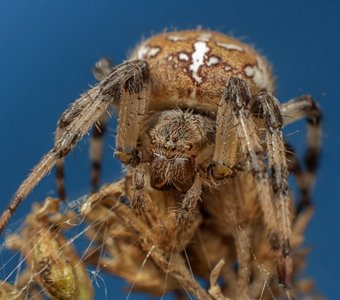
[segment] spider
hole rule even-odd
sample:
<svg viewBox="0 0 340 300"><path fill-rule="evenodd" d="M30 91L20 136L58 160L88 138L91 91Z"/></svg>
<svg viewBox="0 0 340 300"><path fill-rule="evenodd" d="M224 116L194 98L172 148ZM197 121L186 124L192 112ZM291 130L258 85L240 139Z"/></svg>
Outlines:
<svg viewBox="0 0 340 300"><path fill-rule="evenodd" d="M95 74L101 82L79 97L62 115L58 123L54 147L45 155L19 187L0 220L0 233L18 206L43 177L56 165L60 194L63 199L63 159L91 127L105 118L105 112L112 106L117 107L119 124L116 139L116 156L127 166L131 176L132 195L130 201L133 211L144 214L148 205L145 195L147 189L170 190L178 198L179 206L174 215L174 220L177 230L188 230L197 216L198 205L200 198L213 202L214 191L229 190L225 185L250 176L255 192L252 200L259 209L258 218L262 217L271 251L275 254L279 282L289 289L292 266L290 249L291 221L289 207L288 176L290 171L296 174L302 195L302 207L309 205L309 194L313 184L319 156L321 133L321 113L315 101L309 96L300 96L282 104L274 97L275 86L270 67L266 60L250 46L220 33L198 29L189 31L168 32L154 36L142 42L133 52L129 60L113 67L106 59L97 64ZM287 159L289 153L282 135L282 127L305 117L308 124L308 143L306 159L306 172L302 172L298 163L291 163ZM93 151L94 169L98 169L99 151ZM247 187L248 179L242 183Z"/></svg>

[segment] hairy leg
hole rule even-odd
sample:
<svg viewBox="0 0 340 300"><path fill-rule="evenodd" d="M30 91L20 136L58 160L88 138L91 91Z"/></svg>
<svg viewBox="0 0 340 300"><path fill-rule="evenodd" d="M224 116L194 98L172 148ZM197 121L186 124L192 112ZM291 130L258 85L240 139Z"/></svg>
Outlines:
<svg viewBox="0 0 340 300"><path fill-rule="evenodd" d="M148 209L148 205L150 204L149 196L146 194L147 192L145 188L145 176L147 165L144 163L140 163L142 164L138 164L135 168L131 168L131 181L132 194L129 198L131 207L134 212L135 213L139 215L140 214L144 215Z"/></svg>
<svg viewBox="0 0 340 300"><path fill-rule="evenodd" d="M280 231L281 249L281 254L278 263L278 270L279 282L288 288L291 284L292 265L290 244L291 232L291 214L289 210L288 177L289 174L286 155L286 151L281 128L282 130L283 121L280 109L280 104L275 97L268 93L261 93L254 99L253 106L257 108L255 117L264 119L264 123L266 135L266 145L268 153L268 157L270 174L270 180L274 196L274 200L277 210L277 217L278 227Z"/></svg>
<svg viewBox="0 0 340 300"><path fill-rule="evenodd" d="M306 173L303 168L300 162L292 145L285 142L285 148L287 164L289 173L294 175L299 189L300 197L299 201L296 205L295 218L306 208L310 205L310 200L311 186L308 186L306 182Z"/></svg>
<svg viewBox="0 0 340 300"><path fill-rule="evenodd" d="M301 190L301 199L298 208L298 212L309 206L311 202L310 195L314 185L317 169L319 164L322 135L322 116L321 111L316 102L308 95L304 95L293 99L281 105L280 109L283 117L284 125L288 125L301 119L305 118L307 122L307 147L305 155L305 167L306 169L303 176L304 178L304 184Z"/></svg>
<svg viewBox="0 0 340 300"><path fill-rule="evenodd" d="M125 85L125 89L122 91L123 95L119 104L119 112L118 116L119 124L116 139L116 155L123 163L135 165L139 163L141 159L141 155L137 150L137 143L148 106L150 91L149 74L147 69L140 69L140 74L141 78L136 79L132 82L127 81Z"/></svg>
<svg viewBox="0 0 340 300"><path fill-rule="evenodd" d="M236 131L236 140L238 147L238 158L245 161L247 170L252 173L255 179L256 183L257 192L263 216L263 220L267 231L270 244L274 256L278 261L282 254L280 251L280 240L279 229L277 225L277 219L276 210L273 204L273 188L267 170L265 149L262 147L255 119L251 113L250 102L252 98L248 87L245 81L235 77L231 77L228 83L222 100L231 103L231 110L229 113L232 117L230 126ZM225 144L226 148L229 145ZM221 110L222 105L219 106Z"/></svg>
<svg viewBox="0 0 340 300"><path fill-rule="evenodd" d="M103 150L103 137L105 133L107 128L107 124L110 116L108 112L104 112L97 122L95 124L92 129L90 143L89 155L92 164L91 181L92 188L92 192L96 192L98 190L100 177L101 165ZM113 71L114 67L109 59L103 58L95 64L93 70L93 74L95 78L99 81L105 80L106 77Z"/></svg>
<svg viewBox="0 0 340 300"><path fill-rule="evenodd" d="M90 143L90 158L92 162L92 174L91 179L93 191L97 190L99 179L100 167L103 143L102 137L106 129L106 125L109 117L107 112L105 111L95 124L92 131L92 135ZM88 101L84 100L78 105L73 105L66 111L62 115L58 122L55 137L55 145L64 133L66 128L69 124L80 112L92 100L88 97ZM102 59L94 65L93 71L94 77L99 81L105 80L114 69L111 63L108 59ZM64 200L66 196L64 180L64 158L60 158L56 163L56 181L59 198L60 200Z"/></svg>
<svg viewBox="0 0 340 300"><path fill-rule="evenodd" d="M175 222L179 227L179 230L190 232L193 224L195 224L199 213L197 206L198 203L201 198L202 190L202 184L203 186L202 178L197 174L193 183L189 190L186 192L182 201L180 208L176 211Z"/></svg>
<svg viewBox="0 0 340 300"><path fill-rule="evenodd" d="M148 81L148 64L144 61L137 60L124 63L114 68L111 74L103 81L82 95L63 115L61 120L63 129L58 135L56 144L41 160L33 169L32 171L19 187L0 219L0 234L20 203L25 199L28 194L52 168L58 160L62 159L69 153L88 130L113 103L117 102L126 97L136 99L132 95L136 92L139 96L143 89L144 84Z"/></svg>
<svg viewBox="0 0 340 300"><path fill-rule="evenodd" d="M101 166L103 151L103 137L106 131L108 122L109 116L108 112L105 112L99 119L93 127L92 129L90 143L90 147L89 154L92 166L91 178L92 192L98 191L100 178Z"/></svg>
<svg viewBox="0 0 340 300"><path fill-rule="evenodd" d="M235 119L233 115L233 102L228 101L227 97L230 97L230 90L233 79L228 84L224 93L220 101L216 119L216 129L215 146L213 158L211 164L211 168L212 176L216 179L221 179L230 176L234 175L236 166L238 161L238 154L237 131L235 125ZM240 95L240 97L245 98L249 97L246 95Z"/></svg>

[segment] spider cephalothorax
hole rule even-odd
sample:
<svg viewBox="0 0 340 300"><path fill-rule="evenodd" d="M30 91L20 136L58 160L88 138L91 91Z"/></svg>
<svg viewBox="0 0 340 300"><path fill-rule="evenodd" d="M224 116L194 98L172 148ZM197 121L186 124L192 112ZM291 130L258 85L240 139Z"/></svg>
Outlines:
<svg viewBox="0 0 340 300"><path fill-rule="evenodd" d="M161 189L174 187L180 191L187 191L192 185L196 172L196 167L195 158L202 153L203 149L213 142L214 136L214 120L201 114L190 111L184 111L180 109L173 109L164 111L150 117L157 122L149 129L151 143L150 150L152 158L150 165L150 170L151 184L154 188Z"/></svg>
<svg viewBox="0 0 340 300"><path fill-rule="evenodd" d="M313 184L321 140L320 112L316 104L310 96L301 96L281 105L274 95L274 82L270 66L263 57L250 46L236 39L216 32L201 30L169 32L154 36L142 42L127 61L113 68L106 59L97 64L95 74L100 83L85 93L64 112L58 124L54 148L46 154L19 188L0 220L0 232L19 204L42 178L56 165L59 194L64 197L62 164L64 158L90 128L96 124L91 157L93 161L93 182L96 187L100 165L100 140L106 124L106 111L113 106L117 108L119 122L116 139L116 155L127 167L132 179L131 184L134 191L129 199L133 209L143 208L148 190L154 188L161 190L167 188L182 192L174 221L179 231L191 226L197 212L197 203L206 195L204 188L211 178L221 182L220 189L228 192L228 197L235 199L248 190L252 190L249 203L254 203L261 212L255 218L260 218L266 231L272 254L276 261L279 280L285 287L289 287L292 270L290 250L291 222L289 207L288 176L290 171L296 174L304 198L303 205L309 205L308 195ZM302 172L298 163L289 163L282 133L282 127L302 118L307 118L309 132L306 165L306 172ZM214 201L214 197L223 197L223 193L211 193L208 201ZM223 185L226 178L231 178L227 186ZM243 169L237 176L241 164ZM237 182L237 191L233 187Z"/></svg>

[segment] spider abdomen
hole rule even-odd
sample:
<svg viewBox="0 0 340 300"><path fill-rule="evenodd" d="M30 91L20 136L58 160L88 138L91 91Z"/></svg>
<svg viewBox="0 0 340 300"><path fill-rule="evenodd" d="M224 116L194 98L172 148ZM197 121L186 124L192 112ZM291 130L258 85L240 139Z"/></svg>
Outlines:
<svg viewBox="0 0 340 300"><path fill-rule="evenodd" d="M131 59L142 59L148 61L150 68L151 90L150 109L161 109L174 106L195 108L211 112L216 112L224 88L230 76L236 76L245 80L253 94L263 90L273 93L274 89L274 81L269 65L263 57L252 48L236 39L213 31L193 30L187 31L169 32L153 36L140 44L132 54Z"/></svg>

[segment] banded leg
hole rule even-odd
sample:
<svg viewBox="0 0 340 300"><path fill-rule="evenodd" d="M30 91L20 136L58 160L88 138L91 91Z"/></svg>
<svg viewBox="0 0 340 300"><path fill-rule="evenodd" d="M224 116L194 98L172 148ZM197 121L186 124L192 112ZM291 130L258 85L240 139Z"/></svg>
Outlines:
<svg viewBox="0 0 340 300"><path fill-rule="evenodd" d="M125 88L123 91L122 99L119 104L119 109L118 120L119 124L116 139L116 155L124 164L136 165L141 162L142 154L137 149L137 144L145 114L147 112L150 92L149 79L149 74L146 69L141 69L140 74L142 78L134 78L134 82L126 81Z"/></svg>
<svg viewBox="0 0 340 300"><path fill-rule="evenodd" d="M105 112L99 119L97 123L93 126L91 134L89 154L92 165L91 180L92 192L96 192L98 190L100 177L101 165L102 158L103 152L103 137L106 131L109 118L109 112ZM95 78L99 81L105 80L106 77L112 72L114 67L109 59L103 58L95 64L93 70L93 74Z"/></svg>
<svg viewBox="0 0 340 300"><path fill-rule="evenodd" d="M147 165L145 163L141 163L134 168L132 168L131 181L130 186L126 189L128 190L132 189L131 194L128 198L129 198L131 207L134 213L138 215L145 215L146 212L150 204L150 199L145 188L145 177L146 169Z"/></svg>
<svg viewBox="0 0 340 300"><path fill-rule="evenodd" d="M198 212L197 205L201 198L203 184L202 179L199 174L197 174L192 185L189 190L185 194L180 207L176 212L175 219L175 224L179 225L179 230L189 232L193 225L197 219Z"/></svg>
<svg viewBox="0 0 340 300"><path fill-rule="evenodd" d="M93 192L97 189L99 180L100 166L101 161L103 144L102 137L106 129L106 125L108 120L108 115L105 111L96 123L92 131L92 137L90 143L90 158L92 162L92 174L91 179ZM64 133L65 129L83 108L79 107L75 110L73 105L66 111L62 115L59 121L58 121L55 138L55 145L60 138ZM111 63L108 59L103 59L97 62L93 70L94 77L99 81L103 80L113 71L113 67ZM56 162L56 181L59 198L61 200L65 200L66 196L64 181L64 159L61 159ZM85 107L88 103L83 102L81 105ZM90 97L88 100L91 101Z"/></svg>
<svg viewBox="0 0 340 300"><path fill-rule="evenodd" d="M65 122L63 129L59 134L57 141L54 147L45 155L19 187L0 219L0 234L6 225L20 203L25 199L28 194L52 168L58 161L67 155L90 128L111 105L125 97L131 101L131 98L135 99L136 95L140 96L145 94L144 85L148 85L148 66L145 61L137 60L124 63L114 68L111 74L103 81L82 95L63 115L61 122Z"/></svg>
<svg viewBox="0 0 340 300"><path fill-rule="evenodd" d="M99 119L93 127L91 134L89 154L92 167L91 178L92 192L98 191L99 186L101 166L103 151L103 137L106 131L108 122L109 116L108 112L105 112Z"/></svg>
<svg viewBox="0 0 340 300"><path fill-rule="evenodd" d="M277 209L278 225L280 232L281 248L282 252L277 265L278 270L279 282L287 288L291 285L292 264L290 244L291 232L291 214L289 210L288 178L289 172L286 157L286 150L282 133L283 120L280 109L280 104L275 97L268 93L260 93L255 99L253 106L257 108L255 117L263 118L265 127L270 175L270 180L274 196L274 200Z"/></svg>
<svg viewBox="0 0 340 300"><path fill-rule="evenodd" d="M236 77L231 77L227 85L219 107L218 115L220 114L232 116L231 122L226 119L225 122L230 122L228 126L230 130L235 130L236 136L235 144L237 143L239 154L245 161L247 169L253 174L256 182L257 193L263 215L263 219L268 235L270 245L274 256L278 261L282 255L280 252L280 237L278 231L276 211L275 211L272 197L273 193L269 178L265 161L266 154L260 143L259 133L257 131L257 126L254 122L254 118L250 110L250 105L251 97L249 89L245 81ZM230 103L229 111L222 102ZM228 144L219 143L223 146L228 147ZM284 276L279 274L282 282ZM225 106L226 110L221 112ZM217 124L218 127L223 125Z"/></svg>
<svg viewBox="0 0 340 300"><path fill-rule="evenodd" d="M233 110L233 104L226 99L227 90L230 90L232 83L233 79L229 82L225 92L220 101L216 121L216 129L215 146L213 158L211 163L211 167L212 175L215 179L221 179L234 174L236 164L239 161L238 156L238 152L237 133L235 129L235 122L233 114L231 113ZM240 95L244 98L248 97L248 95ZM228 91L229 94L232 91Z"/></svg>
<svg viewBox="0 0 340 300"><path fill-rule="evenodd" d="M307 122L307 147L305 155L305 164L306 170L304 173L304 185L301 190L301 198L298 209L298 212L309 206L311 204L310 195L315 182L316 172L319 164L322 133L322 129L321 125L322 119L322 115L320 109L315 101L308 95L304 95L293 99L281 105L281 111L284 123L285 126L291 123L298 121L299 119L306 118Z"/></svg>
<svg viewBox="0 0 340 300"><path fill-rule="evenodd" d="M289 173L294 175L300 192L300 201L297 203L295 213L295 217L297 217L302 211L305 208L309 205L304 202L306 204L302 204L302 199L304 198L309 200L310 198L310 189L307 188L306 179L306 174L302 167L301 163L296 155L294 148L289 144L286 141L285 146L286 157ZM310 201L307 202L310 203Z"/></svg>
<svg viewBox="0 0 340 300"><path fill-rule="evenodd" d="M79 117L82 111L84 111L90 106L93 101L90 96L82 97L76 101L63 112L59 120L58 119L57 127L55 135L54 147L56 147L59 141L61 141L65 135L67 130L71 123ZM63 167L64 163L64 156L63 156L55 162L56 172L56 182L58 194L60 200L65 200L66 195L65 191L64 182L64 171Z"/></svg>

